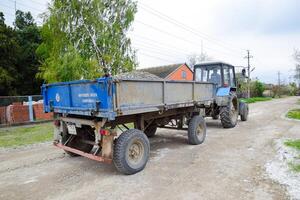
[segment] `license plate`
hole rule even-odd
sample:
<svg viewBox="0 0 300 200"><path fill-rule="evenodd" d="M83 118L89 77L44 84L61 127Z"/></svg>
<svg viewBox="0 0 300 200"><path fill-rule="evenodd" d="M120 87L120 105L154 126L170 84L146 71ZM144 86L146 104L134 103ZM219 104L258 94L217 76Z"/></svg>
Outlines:
<svg viewBox="0 0 300 200"><path fill-rule="evenodd" d="M73 135L77 135L76 128L74 124L69 124L67 125L68 133Z"/></svg>

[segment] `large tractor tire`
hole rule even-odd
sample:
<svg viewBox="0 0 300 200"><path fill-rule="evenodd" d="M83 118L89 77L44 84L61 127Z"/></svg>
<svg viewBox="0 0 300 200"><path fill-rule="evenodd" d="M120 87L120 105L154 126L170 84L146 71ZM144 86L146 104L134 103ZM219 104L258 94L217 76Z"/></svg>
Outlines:
<svg viewBox="0 0 300 200"><path fill-rule="evenodd" d="M62 140L62 144L64 144L69 147L74 148L81 151L88 153L92 150L93 146L94 145L83 142L83 140L94 141L95 141L95 139L94 130L89 126L84 126L81 128L76 128L77 135L74 135L68 134L66 131L63 135ZM65 150L65 152L69 155L73 157L75 156L79 156L79 155ZM67 142L67 144L64 143ZM74 138L69 138L72 137Z"/></svg>
<svg viewBox="0 0 300 200"><path fill-rule="evenodd" d="M157 129L157 125L155 124L150 124L144 131L144 132L147 136L149 138L154 137Z"/></svg>
<svg viewBox="0 0 300 200"><path fill-rule="evenodd" d="M196 115L189 121L188 132L188 143L193 145L197 145L203 143L206 137L206 124L204 118L198 115Z"/></svg>
<svg viewBox="0 0 300 200"><path fill-rule="evenodd" d="M150 150L150 144L148 139L146 135L141 131L137 129L129 129L121 134L117 139L114 146L113 161L115 166L119 172L129 175L134 174L144 169L146 165L149 158Z"/></svg>
<svg viewBox="0 0 300 200"><path fill-rule="evenodd" d="M220 108L220 117L223 128L232 128L236 126L238 118L238 113L239 115L238 108L238 103L237 98L235 94L231 94L231 97L229 102L227 106L224 106Z"/></svg>
<svg viewBox="0 0 300 200"><path fill-rule="evenodd" d="M246 121L248 120L248 116L249 110L248 104L244 103L245 102L240 102L239 105L239 112L241 119L241 121Z"/></svg>

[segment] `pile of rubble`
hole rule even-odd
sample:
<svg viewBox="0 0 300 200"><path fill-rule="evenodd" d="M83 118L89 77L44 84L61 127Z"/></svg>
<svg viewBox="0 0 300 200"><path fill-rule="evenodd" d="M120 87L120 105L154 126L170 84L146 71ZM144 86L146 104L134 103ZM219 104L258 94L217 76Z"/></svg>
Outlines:
<svg viewBox="0 0 300 200"><path fill-rule="evenodd" d="M163 79L153 74L146 72L138 71L134 71L132 72L122 73L118 75L114 76L114 78L119 79L126 79L143 80L163 80Z"/></svg>

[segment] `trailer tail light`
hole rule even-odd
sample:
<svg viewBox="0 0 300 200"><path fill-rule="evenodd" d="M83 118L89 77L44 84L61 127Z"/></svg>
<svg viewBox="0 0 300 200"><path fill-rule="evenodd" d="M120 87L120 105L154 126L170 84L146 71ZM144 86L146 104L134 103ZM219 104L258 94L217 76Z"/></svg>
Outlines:
<svg viewBox="0 0 300 200"><path fill-rule="evenodd" d="M60 126L60 120L54 120L53 124L58 127Z"/></svg>
<svg viewBox="0 0 300 200"><path fill-rule="evenodd" d="M109 130L101 129L100 132L101 135L110 135L110 134Z"/></svg>

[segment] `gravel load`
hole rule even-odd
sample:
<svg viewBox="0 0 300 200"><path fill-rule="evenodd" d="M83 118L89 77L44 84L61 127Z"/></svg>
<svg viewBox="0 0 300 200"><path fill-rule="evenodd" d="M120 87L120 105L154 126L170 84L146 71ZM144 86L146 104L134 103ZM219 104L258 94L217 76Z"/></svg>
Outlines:
<svg viewBox="0 0 300 200"><path fill-rule="evenodd" d="M146 72L138 71L134 71L132 72L122 73L118 75L114 76L114 78L119 79L128 79L145 80L163 80L163 79L153 74Z"/></svg>

